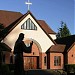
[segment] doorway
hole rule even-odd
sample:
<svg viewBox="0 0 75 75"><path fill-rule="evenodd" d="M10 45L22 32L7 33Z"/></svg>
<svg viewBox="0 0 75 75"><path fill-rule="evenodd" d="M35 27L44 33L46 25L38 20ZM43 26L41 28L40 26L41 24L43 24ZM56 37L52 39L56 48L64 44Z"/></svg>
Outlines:
<svg viewBox="0 0 75 75"><path fill-rule="evenodd" d="M39 67L39 56L33 56L35 57L29 56L31 57L24 57L24 69L38 69Z"/></svg>

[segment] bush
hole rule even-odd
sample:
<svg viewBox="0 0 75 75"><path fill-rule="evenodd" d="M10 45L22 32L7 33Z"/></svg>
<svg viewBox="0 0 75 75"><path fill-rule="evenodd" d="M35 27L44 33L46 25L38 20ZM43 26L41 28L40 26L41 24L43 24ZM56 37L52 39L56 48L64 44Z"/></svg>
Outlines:
<svg viewBox="0 0 75 75"><path fill-rule="evenodd" d="M48 70L46 71L50 72L51 75L61 75L60 72L59 72L56 70Z"/></svg>
<svg viewBox="0 0 75 75"><path fill-rule="evenodd" d="M62 75L68 75L66 74L68 73L63 70L57 70L57 72L58 72Z"/></svg>
<svg viewBox="0 0 75 75"><path fill-rule="evenodd" d="M67 75L67 72L63 71L62 75Z"/></svg>
<svg viewBox="0 0 75 75"><path fill-rule="evenodd" d="M73 74L75 71L75 64L66 64L65 66L65 70L70 73L72 72Z"/></svg>
<svg viewBox="0 0 75 75"><path fill-rule="evenodd" d="M9 68L10 72L12 70L14 70L14 64L7 64Z"/></svg>
<svg viewBox="0 0 75 75"><path fill-rule="evenodd" d="M2 64L0 68L0 75L9 75L10 71L8 66L6 64Z"/></svg>

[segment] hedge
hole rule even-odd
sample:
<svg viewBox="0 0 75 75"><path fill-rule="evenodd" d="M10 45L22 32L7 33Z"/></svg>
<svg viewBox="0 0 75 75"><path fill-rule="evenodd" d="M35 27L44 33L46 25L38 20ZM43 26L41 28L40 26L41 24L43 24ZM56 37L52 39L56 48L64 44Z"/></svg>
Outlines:
<svg viewBox="0 0 75 75"><path fill-rule="evenodd" d="M2 64L0 67L0 75L9 75L10 71L8 66L6 64Z"/></svg>
<svg viewBox="0 0 75 75"><path fill-rule="evenodd" d="M7 64L9 68L10 72L12 70L14 70L14 64Z"/></svg>
<svg viewBox="0 0 75 75"><path fill-rule="evenodd" d="M65 66L65 70L70 73L73 72L74 74L75 70L75 64L66 64Z"/></svg>

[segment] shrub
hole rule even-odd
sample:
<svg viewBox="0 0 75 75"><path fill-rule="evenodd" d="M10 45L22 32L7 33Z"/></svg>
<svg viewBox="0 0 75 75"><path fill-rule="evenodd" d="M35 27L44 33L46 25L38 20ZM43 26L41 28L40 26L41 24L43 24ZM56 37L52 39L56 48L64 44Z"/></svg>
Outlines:
<svg viewBox="0 0 75 75"><path fill-rule="evenodd" d="M62 75L67 75L67 72L63 71Z"/></svg>
<svg viewBox="0 0 75 75"><path fill-rule="evenodd" d="M56 70L48 70L46 71L50 72L51 75L61 75L60 72L59 72Z"/></svg>
<svg viewBox="0 0 75 75"><path fill-rule="evenodd" d="M10 72L12 70L14 70L14 64L7 64L9 68Z"/></svg>
<svg viewBox="0 0 75 75"><path fill-rule="evenodd" d="M6 64L2 64L0 68L0 75L2 74L3 75L9 75L10 71L9 72L9 68Z"/></svg>
<svg viewBox="0 0 75 75"><path fill-rule="evenodd" d="M66 64L65 66L65 70L70 73L73 72L75 72L75 64Z"/></svg>
<svg viewBox="0 0 75 75"><path fill-rule="evenodd" d="M57 72L58 72L62 75L68 75L66 74L68 73L63 70L57 70Z"/></svg>

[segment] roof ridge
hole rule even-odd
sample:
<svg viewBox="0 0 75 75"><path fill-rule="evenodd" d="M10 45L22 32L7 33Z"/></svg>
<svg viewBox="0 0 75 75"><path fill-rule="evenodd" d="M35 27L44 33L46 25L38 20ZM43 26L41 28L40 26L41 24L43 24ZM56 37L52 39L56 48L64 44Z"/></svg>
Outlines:
<svg viewBox="0 0 75 75"><path fill-rule="evenodd" d="M8 35L9 32L13 30L14 26L15 28L17 24L18 26L19 22L21 22L29 13L37 23L45 33L51 40L55 45L56 43L47 33L44 29L43 27L42 29L42 27L38 21L29 10L28 12L23 15L18 19L11 24L6 28L3 30L4 34L7 30L7 34L5 34L4 37L7 35ZM14 24L14 25L13 26L13 24Z"/></svg>

